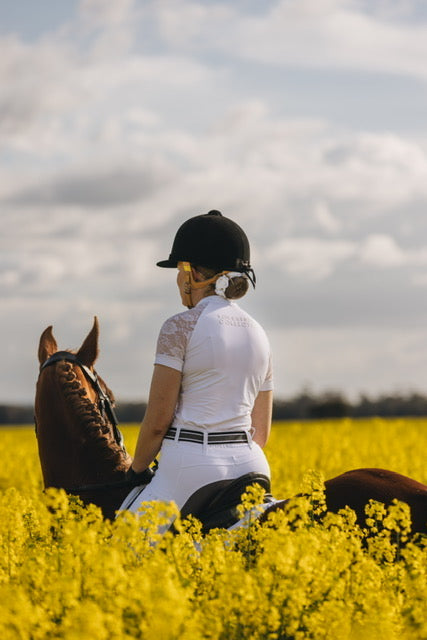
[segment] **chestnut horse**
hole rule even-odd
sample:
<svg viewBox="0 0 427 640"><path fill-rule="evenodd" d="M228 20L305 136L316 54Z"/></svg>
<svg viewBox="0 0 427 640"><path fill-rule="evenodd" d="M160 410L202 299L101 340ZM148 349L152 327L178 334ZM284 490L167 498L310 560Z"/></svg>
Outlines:
<svg viewBox="0 0 427 640"><path fill-rule="evenodd" d="M112 518L130 489L125 479L132 460L122 445L118 431L113 428L115 422L102 405L110 406L114 399L111 392L102 380L96 374L93 367L98 355L99 324L96 317L93 327L77 353L73 356L72 352L59 352L50 326L45 330L40 339L38 355L41 369L36 388L35 407L35 420L39 454L45 487L63 488L78 495L85 504L92 503L99 505L105 517ZM68 361L69 356L76 361ZM100 395L103 402L100 406Z"/></svg>
<svg viewBox="0 0 427 640"><path fill-rule="evenodd" d="M98 355L99 325L96 317L93 327L77 353L59 351L52 333L52 327L48 327L41 336L38 355L41 368L36 390L35 413L39 453L45 486L60 487L80 496L84 503L94 503L101 507L105 517L112 518L132 486L125 479L132 460L123 447L110 404L113 400L112 393L96 374L93 367ZM413 532L427 533L427 486L407 477L388 470L367 468L352 470L326 481L325 486L326 504L328 509L335 512L347 505L356 512L359 524L364 524L365 506L371 499L390 505L394 498L410 505ZM274 502L265 512L262 519L271 511L283 507L287 500Z"/></svg>

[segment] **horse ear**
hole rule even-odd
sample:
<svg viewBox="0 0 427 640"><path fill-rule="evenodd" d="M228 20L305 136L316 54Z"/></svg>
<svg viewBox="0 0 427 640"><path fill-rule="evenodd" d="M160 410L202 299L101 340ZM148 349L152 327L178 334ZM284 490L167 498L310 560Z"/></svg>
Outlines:
<svg viewBox="0 0 427 640"><path fill-rule="evenodd" d="M97 359L99 352L98 344L99 334L99 325L97 317L95 315L94 319L94 323L92 328L76 355L81 362L86 366L91 367Z"/></svg>
<svg viewBox="0 0 427 640"><path fill-rule="evenodd" d="M58 351L57 343L52 333L52 326L45 329L40 338L38 353L39 362L42 364L52 355Z"/></svg>

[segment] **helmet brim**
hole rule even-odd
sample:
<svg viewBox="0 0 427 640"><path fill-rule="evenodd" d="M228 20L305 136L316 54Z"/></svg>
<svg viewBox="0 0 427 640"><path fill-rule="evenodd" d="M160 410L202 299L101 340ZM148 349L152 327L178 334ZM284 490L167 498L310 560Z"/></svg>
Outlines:
<svg viewBox="0 0 427 640"><path fill-rule="evenodd" d="M169 268L176 268L178 264L178 261L174 260L171 260L170 258L167 260L165 260L157 262L156 265L160 267Z"/></svg>

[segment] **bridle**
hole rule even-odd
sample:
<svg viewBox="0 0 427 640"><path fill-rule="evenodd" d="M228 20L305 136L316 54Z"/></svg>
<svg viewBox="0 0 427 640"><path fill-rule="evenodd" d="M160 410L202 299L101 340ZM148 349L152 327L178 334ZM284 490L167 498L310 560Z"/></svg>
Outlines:
<svg viewBox="0 0 427 640"><path fill-rule="evenodd" d="M40 367L40 373L46 368L58 362L63 361L69 362L80 367L85 377L91 384L94 391L98 394L99 402L98 408L103 420L108 419L112 427L115 441L126 455L127 455L123 437L118 425L118 420L113 407L111 399L105 392L101 386L96 371L92 370L81 362L75 354L67 351L59 351L48 358ZM137 485L148 484L154 474L157 465L155 464L153 468L149 468L144 472L134 475L136 477L126 478L121 481L116 481L99 484L94 484L64 488L68 493L79 494L84 492L101 491L123 488L131 488ZM36 424L36 434L37 432L37 422Z"/></svg>
<svg viewBox="0 0 427 640"><path fill-rule="evenodd" d="M110 398L101 387L96 371L92 370L81 362L75 354L67 351L58 351L47 359L40 367L40 373L46 368L58 362L63 361L69 362L80 367L86 379L91 383L92 387L97 394L99 399L98 408L103 420L108 419L112 427L115 441L125 453L124 439L118 425L118 420L116 415Z"/></svg>

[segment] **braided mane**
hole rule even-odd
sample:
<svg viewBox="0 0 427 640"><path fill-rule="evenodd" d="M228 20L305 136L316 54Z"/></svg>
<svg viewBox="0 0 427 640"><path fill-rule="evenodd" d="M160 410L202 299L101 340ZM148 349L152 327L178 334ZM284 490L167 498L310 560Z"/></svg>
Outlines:
<svg viewBox="0 0 427 640"><path fill-rule="evenodd" d="M108 423L103 417L98 409L87 396L87 392L75 373L72 365L68 362L59 362L57 366L59 373L59 382L70 411L78 420L85 446L102 451L102 461L116 464L116 471L125 471L128 466L127 462L128 456L115 441ZM112 398L112 393L99 377L108 395Z"/></svg>

